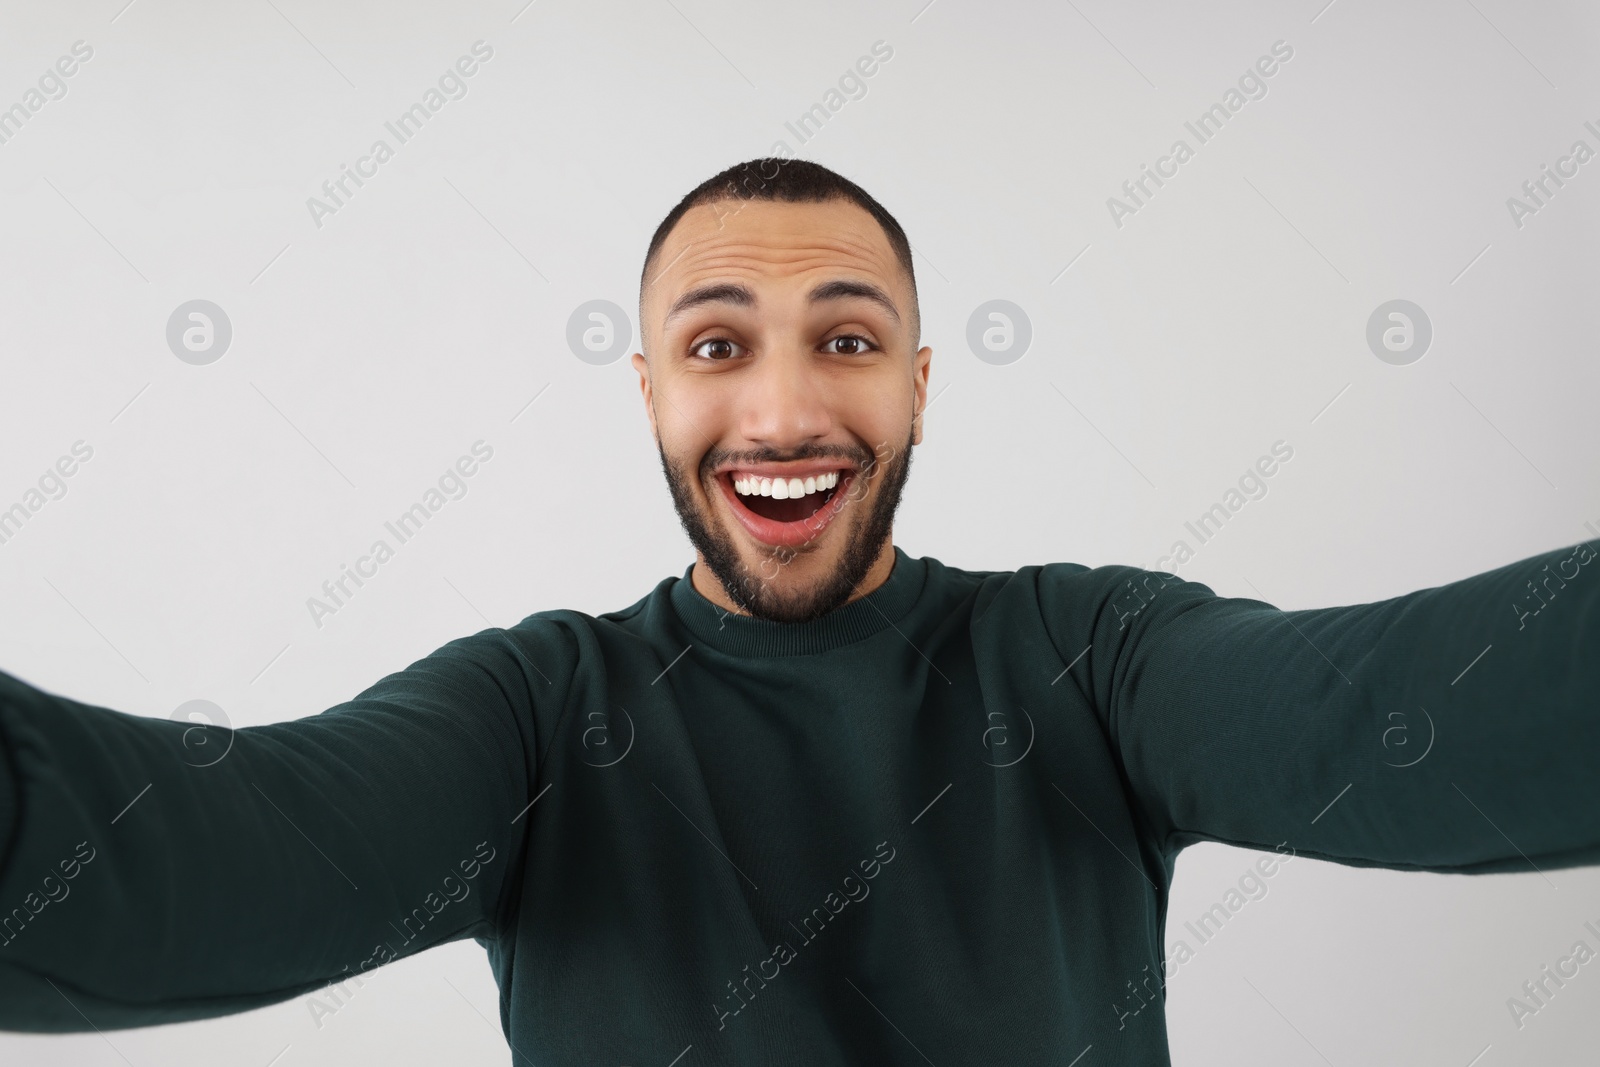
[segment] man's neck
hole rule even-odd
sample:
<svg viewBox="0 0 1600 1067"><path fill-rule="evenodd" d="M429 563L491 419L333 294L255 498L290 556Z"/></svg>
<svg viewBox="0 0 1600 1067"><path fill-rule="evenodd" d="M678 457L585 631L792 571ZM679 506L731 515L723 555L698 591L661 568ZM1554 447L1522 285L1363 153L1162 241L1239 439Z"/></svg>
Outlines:
<svg viewBox="0 0 1600 1067"><path fill-rule="evenodd" d="M707 564L702 554L696 552L696 563L691 572L691 581L694 589L706 599L731 614L749 616L750 612L734 602ZM870 569L847 599L846 604L870 594L887 581L893 569L895 561L895 552L891 534L885 541L882 549Z"/></svg>

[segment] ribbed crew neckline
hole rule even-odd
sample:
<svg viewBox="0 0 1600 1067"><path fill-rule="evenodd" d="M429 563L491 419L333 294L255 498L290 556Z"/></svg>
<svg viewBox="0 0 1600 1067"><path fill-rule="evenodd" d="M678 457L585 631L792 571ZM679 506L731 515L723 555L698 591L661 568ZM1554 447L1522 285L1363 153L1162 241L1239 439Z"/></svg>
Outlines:
<svg viewBox="0 0 1600 1067"><path fill-rule="evenodd" d="M869 595L847 603L820 618L806 623L785 623L733 614L706 599L692 584L693 563L672 586L669 594L674 613L699 642L736 656L758 658L814 654L834 649L875 635L903 618L923 593L927 571L925 560L912 558L895 545L894 564L887 580Z"/></svg>

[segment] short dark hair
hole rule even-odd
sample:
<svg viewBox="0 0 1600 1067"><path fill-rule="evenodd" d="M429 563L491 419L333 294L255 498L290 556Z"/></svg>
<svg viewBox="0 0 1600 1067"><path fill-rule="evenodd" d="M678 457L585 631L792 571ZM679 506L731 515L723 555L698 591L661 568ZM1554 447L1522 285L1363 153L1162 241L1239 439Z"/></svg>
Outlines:
<svg viewBox="0 0 1600 1067"><path fill-rule="evenodd" d="M908 278L912 296L911 321L914 347L920 340L920 312L910 243L901 225L874 197L850 180L828 168L807 160L778 157L763 157L736 164L705 180L683 197L658 226L649 244L641 276L641 306L652 266L663 243L684 214L699 205L728 200L750 201L759 200L814 204L844 199L864 209L879 223Z"/></svg>

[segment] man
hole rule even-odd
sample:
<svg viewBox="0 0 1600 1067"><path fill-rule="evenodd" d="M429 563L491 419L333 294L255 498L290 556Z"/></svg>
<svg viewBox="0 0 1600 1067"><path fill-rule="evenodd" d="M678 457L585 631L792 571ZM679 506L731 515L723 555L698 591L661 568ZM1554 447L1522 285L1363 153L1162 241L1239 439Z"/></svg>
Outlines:
<svg viewBox="0 0 1600 1067"><path fill-rule="evenodd" d="M628 609L597 617L557 609L457 640L323 714L212 738L222 757L194 759L192 728L82 704L0 675L0 1027L43 1032L136 1026L237 1012L310 992L439 943L473 937L487 949L501 989L501 1019L518 1064L1166 1064L1162 985L1164 914L1177 852L1203 839L1263 850L1262 867L1306 854L1353 865L1463 872L1544 870L1600 860L1600 591L1594 548L1584 543L1381 603L1289 612L1137 567L1052 563L1011 572L966 572L895 548L891 522L922 430L932 352L921 341L910 247L898 223L862 189L817 164L765 158L730 168L689 193L655 233L642 275L640 385L664 471L697 559ZM1384 732L1429 715L1438 740L1419 760L1397 760Z"/></svg>

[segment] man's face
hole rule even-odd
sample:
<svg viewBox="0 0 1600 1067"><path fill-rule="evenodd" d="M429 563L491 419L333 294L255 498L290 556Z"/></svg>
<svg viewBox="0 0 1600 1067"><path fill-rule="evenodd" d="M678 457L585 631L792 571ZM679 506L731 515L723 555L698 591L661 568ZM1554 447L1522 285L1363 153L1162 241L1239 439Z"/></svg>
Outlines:
<svg viewBox="0 0 1600 1067"><path fill-rule="evenodd" d="M920 442L931 349L915 350L911 284L877 220L849 200L809 203L728 200L696 207L683 216L659 250L642 292L641 335L650 357L632 356L673 499L691 541L734 605L751 614L780 621L806 621L844 603L872 571L883 577L892 565L891 523L909 467L911 446Z"/></svg>

